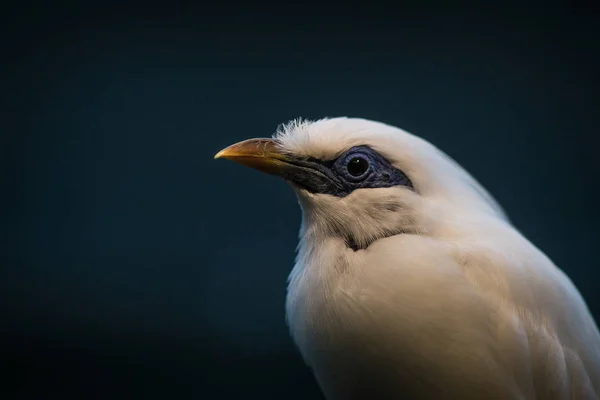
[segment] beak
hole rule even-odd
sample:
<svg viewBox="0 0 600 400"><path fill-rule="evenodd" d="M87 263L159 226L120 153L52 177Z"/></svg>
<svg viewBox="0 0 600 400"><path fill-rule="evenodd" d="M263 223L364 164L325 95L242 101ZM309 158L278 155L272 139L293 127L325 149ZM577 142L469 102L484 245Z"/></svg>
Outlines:
<svg viewBox="0 0 600 400"><path fill-rule="evenodd" d="M259 138L255 139L249 139L232 145L218 152L213 158L217 159L222 158L231 160L241 164L269 174L279 176L301 188L314 193L334 193L341 188L340 182L335 177L329 168L317 160L304 158L299 158L281 151L275 140L266 138Z"/></svg>
<svg viewBox="0 0 600 400"><path fill-rule="evenodd" d="M251 139L236 143L218 152L214 157L216 159L222 158L231 160L244 165L272 175L283 175L288 168L296 161L291 157L281 152L273 139L261 138Z"/></svg>

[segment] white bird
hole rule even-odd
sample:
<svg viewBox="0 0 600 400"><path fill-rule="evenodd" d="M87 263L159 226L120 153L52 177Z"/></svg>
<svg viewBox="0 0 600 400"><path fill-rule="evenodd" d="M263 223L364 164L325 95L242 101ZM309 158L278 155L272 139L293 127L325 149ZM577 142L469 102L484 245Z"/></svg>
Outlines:
<svg viewBox="0 0 600 400"><path fill-rule="evenodd" d="M403 130L382 123L356 118L334 118L315 121L296 120L280 127L272 139L252 139L232 145L215 155L279 176L290 182L299 200L303 215L296 263L289 277L286 314L292 337L328 400L413 399L600 399L600 333L582 297L569 278L513 226L499 205L471 175L434 145Z"/></svg>

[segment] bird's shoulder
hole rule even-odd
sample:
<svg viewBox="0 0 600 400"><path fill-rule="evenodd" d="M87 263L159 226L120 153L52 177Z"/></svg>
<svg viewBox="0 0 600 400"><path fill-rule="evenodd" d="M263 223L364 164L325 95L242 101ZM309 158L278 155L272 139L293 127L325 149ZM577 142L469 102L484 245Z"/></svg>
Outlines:
<svg viewBox="0 0 600 400"><path fill-rule="evenodd" d="M572 396L579 398L596 398L600 382L600 335L584 301L569 278L542 252L510 226L499 226L493 234L450 241L416 235L396 237L376 244L365 268L373 269L373 282L383 282L380 276L387 275L387 284L373 283L371 300L383 302L378 307L389 307L388 319L395 315L402 332L413 332L422 336L432 335L426 351L431 351L431 343L446 343L449 337L454 344L458 336L489 361L512 366L512 370L522 372L512 377L520 389L548 399ZM438 348L439 354L444 354L444 350Z"/></svg>

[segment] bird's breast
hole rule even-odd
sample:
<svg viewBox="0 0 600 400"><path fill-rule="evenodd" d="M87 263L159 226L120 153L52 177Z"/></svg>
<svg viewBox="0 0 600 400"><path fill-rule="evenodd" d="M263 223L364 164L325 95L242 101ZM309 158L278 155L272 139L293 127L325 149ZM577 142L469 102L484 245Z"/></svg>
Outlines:
<svg viewBox="0 0 600 400"><path fill-rule="evenodd" d="M391 399L434 398L441 393L452 394L447 398L480 399L484 389L493 388L499 399L514 398L515 386L510 377L500 370L490 351L493 341L489 333L493 331L489 315L495 315L496 309L464 275L447 245L431 238L404 235L376 241L366 250L354 252L333 242L302 250L289 281L287 304L287 317L292 335L304 358L311 367L328 399Z"/></svg>
<svg viewBox="0 0 600 400"><path fill-rule="evenodd" d="M403 246L415 249L414 244L422 240L412 237L398 237L372 245L369 249L355 252L336 241L325 242L313 248L302 249L296 265L290 275L286 308L290 331L306 362L311 366L320 385L331 399L341 398L346 400L371 398L374 393L380 393L375 398L385 399L388 393L398 399L399 379L413 380L409 369L403 367L404 352L410 349L408 336L417 332L408 325L402 327L406 317L410 318L410 305L414 304L413 289L403 297L403 287L410 279L400 280L403 270L409 278L412 271L419 267L409 251L402 251ZM399 246L401 251L390 254L389 250ZM403 394L410 394L409 387L403 387Z"/></svg>

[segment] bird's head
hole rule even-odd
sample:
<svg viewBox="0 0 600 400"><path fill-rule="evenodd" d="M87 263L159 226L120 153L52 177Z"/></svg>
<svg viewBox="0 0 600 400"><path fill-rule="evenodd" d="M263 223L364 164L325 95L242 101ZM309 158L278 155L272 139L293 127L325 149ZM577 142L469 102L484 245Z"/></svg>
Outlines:
<svg viewBox="0 0 600 400"><path fill-rule="evenodd" d="M455 162L428 142L402 130L382 123L356 118L333 118L314 121L295 120L280 127L272 138L251 139L237 143L222 150L214 157L229 159L264 172L282 177L291 184L298 196L303 213L302 235L311 235L320 238L339 238L356 250L365 248L377 239L402 233L427 234L444 215L441 210L459 215L461 211L478 212L505 218L500 208L481 186Z"/></svg>

